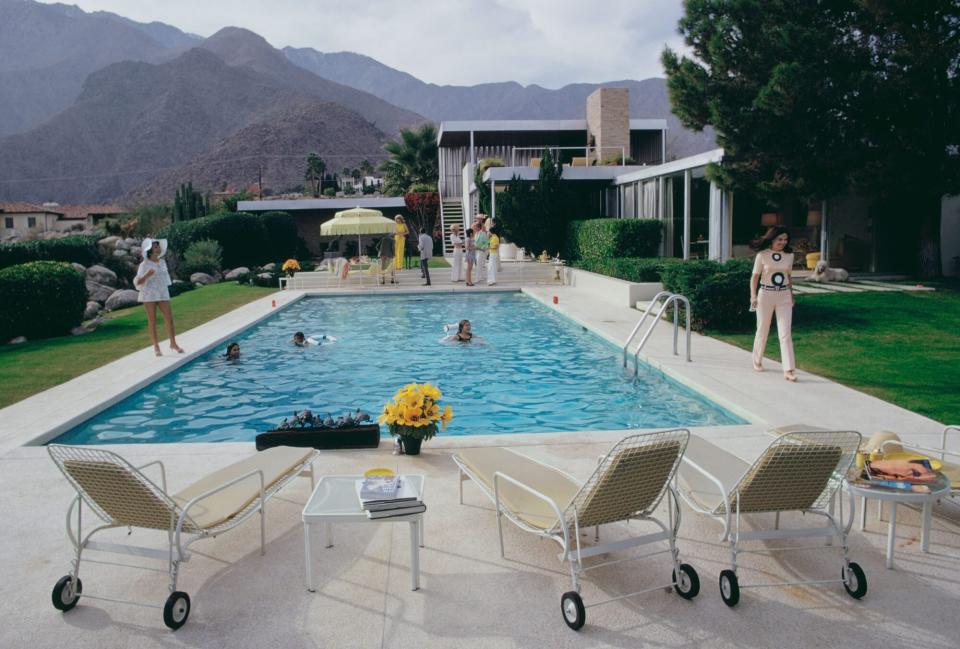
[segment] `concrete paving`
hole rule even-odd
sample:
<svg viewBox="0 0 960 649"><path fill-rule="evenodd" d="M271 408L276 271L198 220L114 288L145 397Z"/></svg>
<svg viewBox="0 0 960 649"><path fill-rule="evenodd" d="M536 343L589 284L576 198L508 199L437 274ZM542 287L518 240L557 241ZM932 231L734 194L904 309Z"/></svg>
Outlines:
<svg viewBox="0 0 960 649"><path fill-rule="evenodd" d="M408 535L403 526L377 524L338 527L335 548L315 544L316 594L304 590L301 511L310 491L306 480L293 484L269 505L267 556L258 556L258 526L254 520L217 539L196 544L193 560L183 568L180 588L193 596L194 608L189 624L173 635L163 626L159 609L93 599L91 595L161 605L166 596L166 574L98 564L83 564L84 598L75 610L62 615L49 604L52 584L69 569L70 547L62 527L71 490L41 447L23 445L47 439L223 341L306 293L285 291L254 302L178 337L190 354L156 359L148 348L0 412L0 486L8 495L0 509L5 525L0 541L4 580L0 616L11 622L0 627L0 647L106 646L343 647L612 647L675 646L745 647L876 646L877 641L920 643L929 647L955 647L960 626L955 610L960 588L960 528L954 507L937 508L930 555L919 552L919 516L914 509L899 507L896 571L884 569L885 526L871 514L866 532L851 535L851 555L866 571L871 591L862 602L853 602L838 585L747 590L738 609L728 610L718 596L716 582L730 555L718 542L720 526L685 511L681 535L684 560L699 569L703 592L693 603L661 591L588 610L587 625L580 634L568 630L560 618L559 597L571 584L554 546L506 525L507 558L499 557L495 519L489 503L471 484L465 485L466 505L457 504L457 474L449 454L462 446L508 444L584 478L622 431L434 438L419 458L391 455L389 449L324 452L315 467L320 474L351 473L382 465L427 475L426 548L421 552L422 590L410 592ZM912 441L938 442L942 424L802 371L796 384L784 382L778 365L768 361L765 373L753 372L746 351L694 334L691 364L672 353L671 323L661 322L641 356L644 361L749 420L750 424L693 430L748 461L770 442L769 428L800 422L869 434L882 429L896 430ZM172 491L214 469L253 452L252 444L172 444L115 447L136 464L163 459ZM525 293L619 346L641 314L632 309L614 306L568 286L525 286ZM749 557L740 562L744 580L832 579L839 575L839 562L826 552ZM599 570L584 588L586 603L661 581L670 571L661 558ZM136 530L134 540L163 547L165 536ZM415 292L477 291L436 282ZM604 538L626 534L626 526L612 525ZM327 290L310 293L334 295L355 292Z"/></svg>

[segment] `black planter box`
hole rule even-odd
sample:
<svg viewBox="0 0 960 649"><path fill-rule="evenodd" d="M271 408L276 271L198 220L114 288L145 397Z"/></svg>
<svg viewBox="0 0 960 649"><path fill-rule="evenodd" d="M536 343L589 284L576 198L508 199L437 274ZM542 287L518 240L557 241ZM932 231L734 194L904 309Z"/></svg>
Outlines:
<svg viewBox="0 0 960 649"><path fill-rule="evenodd" d="M377 423L357 426L340 428L310 428L276 429L257 435L255 439L256 447L258 451L277 446L310 447L321 449L378 448L380 440L380 427Z"/></svg>

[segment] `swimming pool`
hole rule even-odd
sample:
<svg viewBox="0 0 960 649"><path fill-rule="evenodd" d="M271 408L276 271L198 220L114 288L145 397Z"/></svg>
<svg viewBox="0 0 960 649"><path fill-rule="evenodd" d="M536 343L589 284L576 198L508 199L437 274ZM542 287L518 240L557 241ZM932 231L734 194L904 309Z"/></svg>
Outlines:
<svg viewBox="0 0 960 649"><path fill-rule="evenodd" d="M443 403L453 406L455 417L443 435L498 434L740 424L745 421L642 363L638 377L623 368L619 349L547 307L518 292L432 296L406 294L353 297L314 297L302 299L235 337L243 349L240 361L225 360L222 348L211 351L60 436L56 442L79 444L248 441L301 409L335 416L359 408L375 416L399 387L412 381L435 383L444 393ZM468 317L483 342L458 345L442 344L442 325ZM337 343L298 348L288 342L295 331L337 337Z"/></svg>

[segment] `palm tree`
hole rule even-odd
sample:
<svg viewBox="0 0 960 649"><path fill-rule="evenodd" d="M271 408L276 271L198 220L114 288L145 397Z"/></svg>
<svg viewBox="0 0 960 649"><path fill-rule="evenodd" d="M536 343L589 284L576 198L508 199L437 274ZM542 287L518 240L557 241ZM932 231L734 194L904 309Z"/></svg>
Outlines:
<svg viewBox="0 0 960 649"><path fill-rule="evenodd" d="M390 195L401 195L407 192L411 186L415 184L436 186L439 172L438 167L437 132L433 123L426 123L415 129L401 129L399 139L387 142L383 148L391 157L381 165L379 169L385 173L385 194Z"/></svg>
<svg viewBox="0 0 960 649"><path fill-rule="evenodd" d="M374 167L372 163L367 159L365 159L360 163L359 168L363 175L367 176L372 175L374 171Z"/></svg>
<svg viewBox="0 0 960 649"><path fill-rule="evenodd" d="M320 189L326 168L326 162L315 153L310 153L307 157L307 164L305 174L305 181L308 185L314 198L319 197L320 193Z"/></svg>

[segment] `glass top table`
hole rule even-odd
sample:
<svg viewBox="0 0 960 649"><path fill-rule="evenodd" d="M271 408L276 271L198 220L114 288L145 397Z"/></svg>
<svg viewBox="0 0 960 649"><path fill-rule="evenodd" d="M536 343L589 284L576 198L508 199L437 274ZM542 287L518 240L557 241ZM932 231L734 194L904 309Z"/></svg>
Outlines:
<svg viewBox="0 0 960 649"><path fill-rule="evenodd" d="M408 523L410 527L411 577L412 590L419 590L419 548L423 546L423 512L408 515L371 519L362 508L357 493L357 483L363 479L363 475L338 475L321 477L303 510L304 536L307 590L314 593L311 530L311 526L321 524L325 526L326 548L333 547L332 523ZM425 479L423 475L407 475L399 475L400 480L412 487L419 501L423 500Z"/></svg>

